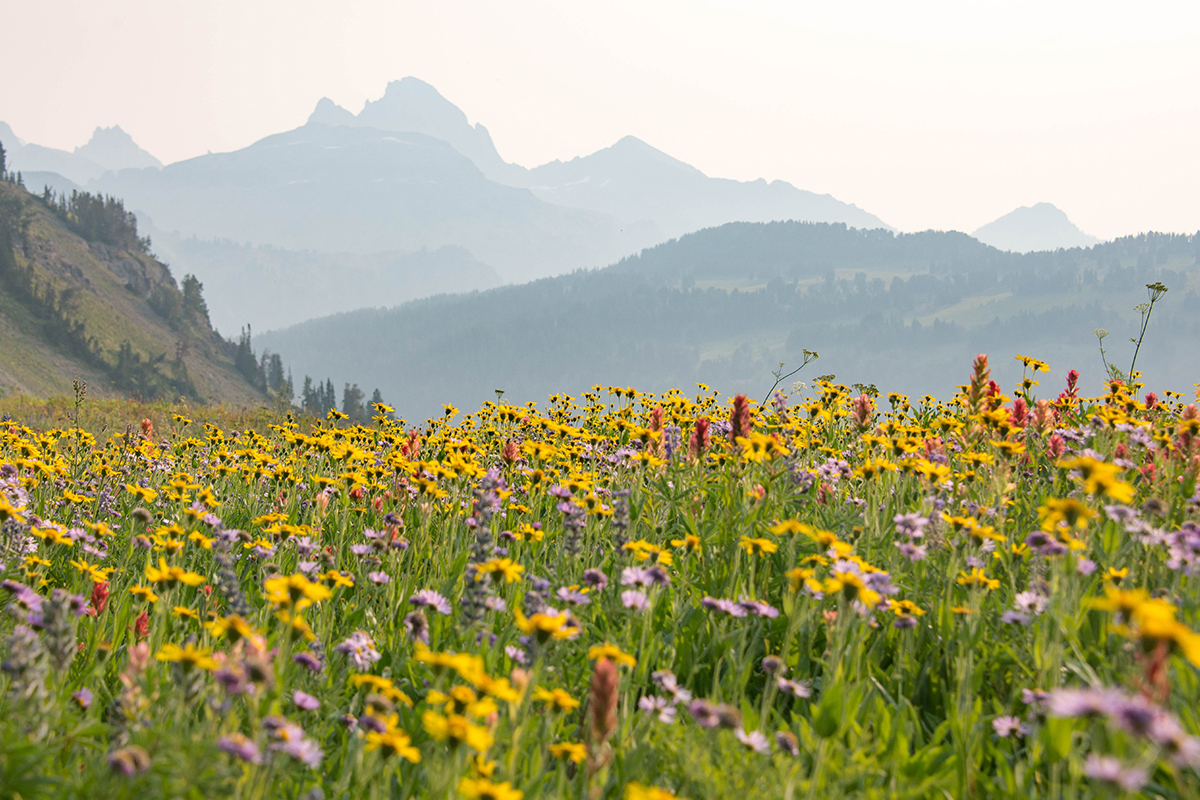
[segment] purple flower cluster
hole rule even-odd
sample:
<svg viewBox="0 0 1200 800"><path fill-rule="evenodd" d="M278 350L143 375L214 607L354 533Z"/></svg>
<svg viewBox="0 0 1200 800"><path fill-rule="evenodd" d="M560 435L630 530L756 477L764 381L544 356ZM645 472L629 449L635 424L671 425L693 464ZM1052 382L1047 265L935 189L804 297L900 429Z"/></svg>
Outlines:
<svg viewBox="0 0 1200 800"><path fill-rule="evenodd" d="M261 754L256 743L242 734L236 732L229 735L220 737L217 742L218 749L230 754L243 761L253 764L261 763Z"/></svg>
<svg viewBox="0 0 1200 800"><path fill-rule="evenodd" d="M741 597L737 602L731 600L707 596L702 599L702 605L709 610L725 613L732 617L759 616L770 618L778 617L780 613L778 609L764 602Z"/></svg>
<svg viewBox="0 0 1200 800"><path fill-rule="evenodd" d="M648 568L638 567L627 567L623 569L620 581L621 585L628 586L664 586L670 584L670 577L663 567L655 565Z"/></svg>
<svg viewBox="0 0 1200 800"><path fill-rule="evenodd" d="M1183 766L1200 766L1200 739L1187 734L1177 719L1168 712L1140 695L1127 695L1115 689L1061 689L1051 692L1047 702L1047 710L1050 716L1067 718L1095 716L1105 718L1110 725L1129 734L1143 738L1162 748L1171 755L1173 761Z"/></svg>
<svg viewBox="0 0 1200 800"><path fill-rule="evenodd" d="M1112 784L1128 792L1138 792L1150 778L1147 770L1138 766L1124 767L1115 757L1090 754L1084 764L1083 770L1085 775L1091 779Z"/></svg>
<svg viewBox="0 0 1200 800"><path fill-rule="evenodd" d="M324 754L316 741L307 737L302 727L281 716L273 715L263 720L263 727L270 731L276 740L270 746L271 750L282 752L314 769L320 766Z"/></svg>

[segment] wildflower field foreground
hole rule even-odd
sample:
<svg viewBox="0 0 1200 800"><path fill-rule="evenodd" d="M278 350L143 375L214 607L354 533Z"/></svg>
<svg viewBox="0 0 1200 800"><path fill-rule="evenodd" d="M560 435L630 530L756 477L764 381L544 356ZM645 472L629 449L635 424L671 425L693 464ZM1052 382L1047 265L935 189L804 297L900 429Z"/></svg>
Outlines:
<svg viewBox="0 0 1200 800"><path fill-rule="evenodd" d="M169 436L131 419L101 443L82 428L30 429L19 418L0 421L0 796L27 798L707 798L1200 796L1200 606L1194 574L1200 564L1200 414L1180 396L1112 382L1106 397L1080 398L1074 371L1047 400L1032 395L1047 366L1022 356L1029 376L1007 397L980 355L961 394L949 403L861 394L818 380L813 397L723 401L703 387L695 398L598 388L578 401L553 396L545 410L494 403L410 428L381 408L371 428L280 416L263 428L223 429L176 414Z"/></svg>

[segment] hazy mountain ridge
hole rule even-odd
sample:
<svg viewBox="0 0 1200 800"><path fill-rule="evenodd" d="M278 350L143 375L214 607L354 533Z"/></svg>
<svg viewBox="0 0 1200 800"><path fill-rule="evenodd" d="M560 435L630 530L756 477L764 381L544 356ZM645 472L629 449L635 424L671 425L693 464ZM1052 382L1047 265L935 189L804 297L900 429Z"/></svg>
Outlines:
<svg viewBox="0 0 1200 800"><path fill-rule="evenodd" d="M298 250L361 253L431 249L454 245L464 248L512 281L608 262L649 243L646 232L623 230L616 220L599 214L543 203L526 190L489 182L476 166L444 141L418 133L397 133L368 128L311 124L289 132L273 135L235 152L201 156L156 170L123 170L88 186L124 198L130 208L147 211L157 228L206 239L225 239Z"/></svg>
<svg viewBox="0 0 1200 800"><path fill-rule="evenodd" d="M214 327L232 333L248 323L257 331L281 328L320 316L379 305L392 305L417 298L448 293L461 293L492 288L505 283L495 270L474 258L465 248L449 245L433 250L363 254L291 250L177 236L157 231L152 225L145 228L153 237L155 251L171 263L186 263L188 268L203 278L207 297L221 299L209 305Z"/></svg>
<svg viewBox="0 0 1200 800"><path fill-rule="evenodd" d="M555 161L530 170L523 181L541 199L563 205L600 211L630 222L642 220L652 221L665 236L672 237L733 221L761 222L789 220L820 222L840 222L860 228L888 228L878 217L829 196L800 190L785 181L737 181L711 177L632 136L626 136L610 147L566 162Z"/></svg>
<svg viewBox="0 0 1200 800"><path fill-rule="evenodd" d="M955 232L902 235L830 225L793 223L733 224L683 237L606 269L580 272L463 297L446 297L322 318L260 337L259 342L284 355L297 374L377 386L402 415L413 419L436 413L442 402L472 408L501 388L509 399L542 401L551 392L577 393L595 384L633 385L651 391L703 381L725 392L764 393L779 360L797 366L806 347L822 357L801 379L832 373L844 382L869 381L884 389L947 395L964 379L975 352L992 352L997 379L1008 383L1019 377L1018 352L1050 361L1056 383L1069 367L1083 370L1089 390L1098 390L1101 370L1092 330L1104 326L1120 337L1135 322L1133 306L1145 298L1144 283L1163 279L1173 290L1157 313L1140 363L1156 387L1187 389L1200 369L1200 356L1190 344L1200 333L1200 236L1142 235L1091 248L1025 255L1001 252ZM731 240L724 250L741 252L741 259L696 264L694 254L718 248L720 238ZM406 342L402 351L371 345L389 340Z"/></svg>
<svg viewBox="0 0 1200 800"><path fill-rule="evenodd" d="M746 182L713 178L630 135L608 148L564 162L554 161L532 169L504 162L483 124L470 125L465 114L432 86L411 76L389 83L382 99L367 102L358 116L322 97L308 123L347 126L366 126L383 130L419 132L444 140L475 163L489 180L532 190L540 199L562 206L585 209L611 215L627 224L642 223L654 226L664 238L731 221L764 221L794 219L822 222L841 222L860 227L888 227L877 217L832 197L799 190L787 182L758 180Z"/></svg>
<svg viewBox="0 0 1200 800"><path fill-rule="evenodd" d="M999 249L1022 253L1053 250L1061 248L1086 247L1099 243L1100 239L1086 234L1070 221L1066 214L1052 204L1043 202L1030 207L1023 206L977 229L972 236Z"/></svg>
<svg viewBox="0 0 1200 800"><path fill-rule="evenodd" d="M23 142L6 123L0 122L0 140L7 152L8 167L11 171L26 173L54 173L76 184L82 185L101 177L107 172L125 169L162 168L161 162L136 144L132 138L118 126L107 128L97 127L88 142L71 152Z"/></svg>

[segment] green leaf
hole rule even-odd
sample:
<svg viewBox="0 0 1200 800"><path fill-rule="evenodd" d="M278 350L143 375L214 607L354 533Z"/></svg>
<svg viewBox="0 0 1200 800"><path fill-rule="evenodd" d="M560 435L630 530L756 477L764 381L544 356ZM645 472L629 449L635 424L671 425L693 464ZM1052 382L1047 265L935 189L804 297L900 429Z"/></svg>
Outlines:
<svg viewBox="0 0 1200 800"><path fill-rule="evenodd" d="M844 687L840 682L825 688L820 701L814 713L813 727L818 736L825 738L833 736L839 729L844 713Z"/></svg>

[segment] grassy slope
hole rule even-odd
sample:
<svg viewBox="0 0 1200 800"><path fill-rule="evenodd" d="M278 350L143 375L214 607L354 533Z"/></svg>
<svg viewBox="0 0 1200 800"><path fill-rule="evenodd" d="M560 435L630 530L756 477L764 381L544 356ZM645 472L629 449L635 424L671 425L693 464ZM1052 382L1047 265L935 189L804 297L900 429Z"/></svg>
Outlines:
<svg viewBox="0 0 1200 800"><path fill-rule="evenodd" d="M174 357L179 336L155 313L144 298L126 289L126 279L113 271L120 262L130 260L154 282L171 280L168 268L144 253L115 252L101 245L93 245L74 234L37 201L26 195L26 205L31 219L26 246L17 250L18 265L33 265L39 283L53 285L58 292L74 288L71 316L85 323L87 335L96 338L109 360L125 340L145 359L166 354L168 362ZM70 393L76 375L87 381L91 390L102 395L115 393L104 374L56 351L43 337L40 320L7 291L0 295L0 394L22 393L41 396ZM209 329L194 338L184 361L202 399L237 404L259 405L262 396L234 370L231 356ZM0 192L22 191L11 184L0 183Z"/></svg>

